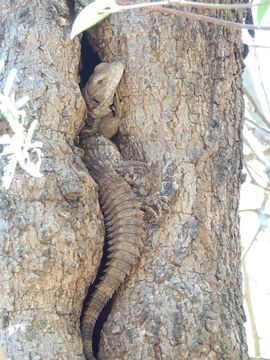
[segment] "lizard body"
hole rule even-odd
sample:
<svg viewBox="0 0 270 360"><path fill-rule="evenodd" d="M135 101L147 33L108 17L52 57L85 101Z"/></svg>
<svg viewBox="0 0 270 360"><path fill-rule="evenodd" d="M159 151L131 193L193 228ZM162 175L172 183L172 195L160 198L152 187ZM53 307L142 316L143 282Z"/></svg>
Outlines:
<svg viewBox="0 0 270 360"><path fill-rule="evenodd" d="M123 66L119 61L108 64L99 64L90 78L83 92L87 104L88 116L87 124L91 127L83 129L81 135L81 145L85 153L85 163L91 175L99 186L99 197L105 223L106 235L109 245L109 255L105 273L86 307L81 328L84 352L87 360L95 359L92 349L92 339L95 323L101 311L136 263L143 245L143 214L140 209L140 204L127 181L123 180L119 173L131 173L127 178L137 186L137 191L148 192L144 189L145 184L138 181L136 173L145 172L145 166L135 161L125 162L115 144L109 139L117 132L120 120L113 116L112 108L115 91L123 72Z"/></svg>

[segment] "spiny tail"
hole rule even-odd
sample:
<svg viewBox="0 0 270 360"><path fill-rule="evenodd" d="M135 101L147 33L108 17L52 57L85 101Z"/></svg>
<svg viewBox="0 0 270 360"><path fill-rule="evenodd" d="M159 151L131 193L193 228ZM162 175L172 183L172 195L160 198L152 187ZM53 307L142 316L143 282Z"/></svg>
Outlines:
<svg viewBox="0 0 270 360"><path fill-rule="evenodd" d="M97 319L101 311L136 263L142 247L143 227L142 213L140 210L140 205L128 184L121 179L118 175L110 173L98 179L101 206L105 221L106 233L109 245L109 251L107 267L104 274L85 311L82 324L82 335L84 352L87 360L91 360L95 359L92 349L92 339L94 327Z"/></svg>
<svg viewBox="0 0 270 360"><path fill-rule="evenodd" d="M83 348L85 356L87 360L94 360L95 358L93 354L92 345L92 340L95 324L99 315L103 308L106 304L113 294L114 290L112 289L110 284L108 283L109 279L105 282L100 283L89 303L85 311L82 323L81 332L83 344Z"/></svg>

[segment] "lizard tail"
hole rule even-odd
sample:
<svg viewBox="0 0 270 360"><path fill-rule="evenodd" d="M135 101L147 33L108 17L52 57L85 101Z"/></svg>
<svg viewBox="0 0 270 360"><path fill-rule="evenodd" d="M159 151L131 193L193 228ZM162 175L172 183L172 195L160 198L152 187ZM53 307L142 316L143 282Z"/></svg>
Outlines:
<svg viewBox="0 0 270 360"><path fill-rule="evenodd" d="M96 321L101 311L113 294L113 290L108 282L109 278L106 282L102 282L97 288L86 309L84 315L82 322L81 332L83 344L83 349L85 356L87 360L93 360L97 358L93 355L92 342L93 333Z"/></svg>
<svg viewBox="0 0 270 360"><path fill-rule="evenodd" d="M83 345L83 349L85 356L87 360L92 360L96 359L93 354L92 343L93 333L96 322L101 312L108 301L112 296L115 291L120 285L124 280L126 275L130 272L132 265L136 263L138 253L136 257L131 255L127 257L129 260L130 264L123 259L124 255L121 250L117 249L120 246L116 246L115 256L120 256L121 260L111 256L110 255L111 259L108 263L108 267L105 271L105 275L101 278L101 282L97 286L96 290L93 295L90 301L85 310L82 322L81 332ZM129 250L130 252L130 245Z"/></svg>
<svg viewBox="0 0 270 360"><path fill-rule="evenodd" d="M143 237L143 215L140 209L140 205L128 184L124 182L115 174L104 175L98 179L100 200L104 217L107 239L109 246L109 250L108 261L106 265L105 273L97 287L85 311L81 329L84 352L87 360L91 360L95 359L92 349L92 339L94 327L100 313L108 301L124 280L136 263L143 245L142 239Z"/></svg>

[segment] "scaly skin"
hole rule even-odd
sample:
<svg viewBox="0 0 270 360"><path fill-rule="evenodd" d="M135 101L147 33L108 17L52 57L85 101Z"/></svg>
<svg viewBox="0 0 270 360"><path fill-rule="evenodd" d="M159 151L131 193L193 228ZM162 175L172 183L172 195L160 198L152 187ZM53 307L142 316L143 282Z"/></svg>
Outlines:
<svg viewBox="0 0 270 360"><path fill-rule="evenodd" d="M100 202L105 221L106 232L109 244L109 252L107 268L103 277L86 308L81 330L82 335L84 352L87 360L95 359L92 350L92 339L94 327L97 319L100 313L105 305L115 292L136 263L142 247L143 227L143 215L140 209L140 205L128 184L124 181L115 173L102 173L106 169L102 169L98 175L93 176L99 186Z"/></svg>
<svg viewBox="0 0 270 360"><path fill-rule="evenodd" d="M126 165L116 147L108 138L112 137L118 129L119 119L113 116L112 105L115 92L123 72L123 65L118 62L108 64L101 64L96 67L83 92L87 104L88 114L87 124L91 126L82 130L81 137L81 145L85 153L85 163L91 175L99 186L99 192L100 204L103 212L109 251L107 266L105 273L86 307L82 321L81 331L83 343L83 349L87 360L95 359L92 348L92 341L94 326L101 311L136 263L143 245L143 214L140 210L140 205L129 184L118 175L115 168L120 165L121 169L125 171ZM141 165L136 162L131 162L128 167L132 170ZM131 179L135 173L131 171Z"/></svg>

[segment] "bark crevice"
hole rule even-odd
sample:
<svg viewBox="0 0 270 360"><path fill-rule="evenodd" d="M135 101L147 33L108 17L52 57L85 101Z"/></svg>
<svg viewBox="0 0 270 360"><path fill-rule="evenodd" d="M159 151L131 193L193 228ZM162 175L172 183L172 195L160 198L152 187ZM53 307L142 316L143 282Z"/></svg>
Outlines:
<svg viewBox="0 0 270 360"><path fill-rule="evenodd" d="M86 32L82 34L81 43L81 52L80 67L79 71L80 79L80 88L83 89L86 83L93 72L95 67L100 61L98 55L94 51L90 44L89 39L87 32Z"/></svg>

